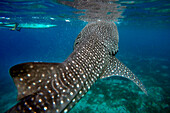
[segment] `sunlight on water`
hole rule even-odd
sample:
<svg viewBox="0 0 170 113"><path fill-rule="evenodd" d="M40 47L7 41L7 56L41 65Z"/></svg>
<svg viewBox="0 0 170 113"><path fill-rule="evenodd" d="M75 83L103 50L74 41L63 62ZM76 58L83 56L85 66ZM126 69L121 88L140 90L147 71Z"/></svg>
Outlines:
<svg viewBox="0 0 170 113"><path fill-rule="evenodd" d="M70 0L72 1L64 0L45 0L41 1L27 0L7 0L5 1L1 1L0 4L1 5L0 12L0 21L10 22L27 23L29 22L40 23L54 24L59 21L65 21L65 19L76 21L80 20L89 22L90 21L95 21L99 20L97 19L117 22L119 24L129 25L130 24L141 25L145 24L146 25L156 25L160 24L161 25L170 24L170 7L169 9L170 4L168 1L164 0L165 1L159 0L135 0L131 1L123 0L104 0L99 2L98 0Z"/></svg>

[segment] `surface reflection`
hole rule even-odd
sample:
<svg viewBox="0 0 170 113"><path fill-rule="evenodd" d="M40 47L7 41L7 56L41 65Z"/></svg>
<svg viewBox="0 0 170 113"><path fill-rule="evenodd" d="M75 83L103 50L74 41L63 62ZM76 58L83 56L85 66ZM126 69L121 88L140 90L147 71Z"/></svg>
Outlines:
<svg viewBox="0 0 170 113"><path fill-rule="evenodd" d="M100 20L109 21L118 21L119 18L123 18L122 14L125 8L126 8L125 6L121 6L121 5L118 1L120 0L77 0L71 1L61 0L57 0L59 1L55 1L61 4L63 4L77 9L80 11L75 11L74 13L76 14L80 14L79 19L85 21L95 21L99 20L100 22Z"/></svg>

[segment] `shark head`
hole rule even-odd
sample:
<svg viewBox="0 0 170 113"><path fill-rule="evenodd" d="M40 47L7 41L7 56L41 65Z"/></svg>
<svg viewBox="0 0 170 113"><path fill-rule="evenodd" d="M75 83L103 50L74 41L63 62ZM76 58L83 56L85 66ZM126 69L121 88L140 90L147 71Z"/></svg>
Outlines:
<svg viewBox="0 0 170 113"><path fill-rule="evenodd" d="M86 41L90 39L88 38L94 38L91 40L100 40L100 41L106 48L110 53L115 55L118 51L118 47L119 37L117 27L115 24L116 23L110 22L106 22L100 21L102 22L93 22L87 25L80 33L76 39L74 44L74 48L78 46L79 45L81 45L83 41L86 42L88 42ZM93 39L95 38L90 36L94 34L96 39Z"/></svg>
<svg viewBox="0 0 170 113"><path fill-rule="evenodd" d="M80 33L76 39L74 45L74 51L70 55L64 62L60 63L34 63L34 62L19 64L14 66L10 69L10 73L18 90L18 100L21 101L7 112L58 112L56 113L64 112L68 112L86 93L97 80L112 76L117 76L124 77L132 81L146 94L147 94L146 90L142 83L132 71L119 61L115 56L118 50L118 41L119 41L117 28L114 23L106 22L95 22L93 23L89 23Z"/></svg>

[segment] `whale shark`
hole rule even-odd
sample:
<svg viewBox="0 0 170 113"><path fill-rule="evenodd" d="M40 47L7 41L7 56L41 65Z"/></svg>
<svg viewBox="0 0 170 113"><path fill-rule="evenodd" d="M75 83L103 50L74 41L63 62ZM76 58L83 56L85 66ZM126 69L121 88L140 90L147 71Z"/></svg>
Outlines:
<svg viewBox="0 0 170 113"><path fill-rule="evenodd" d="M50 112L63 113L69 112L74 106L87 92L91 87L97 80L113 76L118 76L126 78L132 81L147 95L147 92L143 84L133 72L115 57L118 51L118 47L119 37L117 27L115 23L102 21L92 22L87 24L78 35L74 43L74 48L73 52L69 55L67 59L61 63L32 62L26 63L18 64L10 68L10 74L17 88L18 92L18 97L16 98L20 101L17 104L7 111L8 113L27 112L32 112L36 113L42 112L46 113Z"/></svg>

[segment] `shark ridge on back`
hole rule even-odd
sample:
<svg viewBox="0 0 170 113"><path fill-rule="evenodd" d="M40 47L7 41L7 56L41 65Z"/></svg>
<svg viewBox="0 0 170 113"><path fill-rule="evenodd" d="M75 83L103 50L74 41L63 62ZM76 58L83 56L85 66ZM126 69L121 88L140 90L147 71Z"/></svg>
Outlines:
<svg viewBox="0 0 170 113"><path fill-rule="evenodd" d="M118 51L118 44L119 40L117 27L114 23L110 22L93 22L86 25L85 27L80 33L76 39L74 45L74 50L68 58L64 62L60 63L35 63L33 62L20 64L13 66L10 70L10 74L13 79L18 91L18 99L20 102L6 112L32 112L36 113L41 112L55 112L59 113L63 112L67 112L72 109L77 102L81 99L95 82L100 79L112 76L119 76L124 77L133 81L146 95L147 92L144 86L140 80L132 72L132 71L119 61L115 56Z"/></svg>

